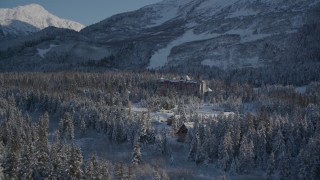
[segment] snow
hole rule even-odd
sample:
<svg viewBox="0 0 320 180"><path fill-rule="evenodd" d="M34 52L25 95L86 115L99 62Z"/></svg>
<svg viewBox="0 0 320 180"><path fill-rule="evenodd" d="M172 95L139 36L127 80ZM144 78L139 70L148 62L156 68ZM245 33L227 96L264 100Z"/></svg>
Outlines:
<svg viewBox="0 0 320 180"><path fill-rule="evenodd" d="M166 48L161 49L154 53L150 60L150 63L148 67L146 68L151 69L157 69L162 67L167 63L167 59L170 54L171 50L176 46L180 45L184 43L189 42L201 40L213 38L218 36L218 34L203 33L201 34L194 34L193 30L187 30L183 35L179 37L175 40L168 44Z"/></svg>
<svg viewBox="0 0 320 180"><path fill-rule="evenodd" d="M257 34L253 34L253 29L252 29L255 25L253 24L252 26L247 29L233 29L226 32L225 34L230 34L228 35L235 34L236 34L240 36L241 37L241 41L242 43L256 41L260 39L264 39L265 38L274 35L272 34L263 34L259 33Z"/></svg>
<svg viewBox="0 0 320 180"><path fill-rule="evenodd" d="M188 42L203 40L209 39L224 35L239 35L241 38L241 42L243 43L256 41L273 35L275 34L260 34L262 33L255 34L253 33L255 25L256 24L252 24L248 29L233 29L221 34L217 34L213 33L213 34L207 32L199 34L194 34L192 29L188 30L181 36L169 43L166 47L155 52L150 59L150 63L147 69L158 69L166 65L168 61L168 56L170 55L172 48L173 48L182 44ZM202 61L202 65L224 67L226 68L230 66L227 61L220 61L208 60L206 59ZM250 59L244 59L242 60L245 66L251 66L256 67L259 65L258 61L258 57L253 57ZM232 55L230 59L232 60ZM219 53L216 54L219 55Z"/></svg>
<svg viewBox="0 0 320 180"><path fill-rule="evenodd" d="M250 58L242 59L241 58L237 64L231 63L234 62L232 55L232 51L229 59L218 60L212 59L206 59L201 62L202 65L213 67L217 67L221 68L225 70L231 67L260 67L261 65L259 62L259 58L260 57L256 56Z"/></svg>
<svg viewBox="0 0 320 180"><path fill-rule="evenodd" d="M227 17L227 18L231 18L245 16L257 15L258 13L255 11L250 9L246 9L244 8L242 9L241 9L232 13L228 16Z"/></svg>
<svg viewBox="0 0 320 180"><path fill-rule="evenodd" d="M226 61L219 61L208 59L206 59L202 61L201 64L206 66L215 67L213 66L218 67L225 67L227 66L226 62L227 63Z"/></svg>
<svg viewBox="0 0 320 180"><path fill-rule="evenodd" d="M164 9L164 10L161 14L160 18L158 18L152 22L152 24L148 26L149 28L152 27L158 26L176 17L178 12L178 9L174 7L168 9Z"/></svg>
<svg viewBox="0 0 320 180"><path fill-rule="evenodd" d="M223 114L225 116L233 115L236 113L232 112L228 112L224 110L224 109L220 107L215 104L201 104L195 111L198 115L208 117L215 117L221 114Z"/></svg>
<svg viewBox="0 0 320 180"><path fill-rule="evenodd" d="M212 7L216 10L218 10L224 7L234 4L237 0L227 0L229 1L223 0L206 0L208 1L204 1L198 8L198 9L209 8L207 7Z"/></svg>
<svg viewBox="0 0 320 180"><path fill-rule="evenodd" d="M184 125L189 129L193 129L194 128L194 124L196 123L192 122L185 122Z"/></svg>
<svg viewBox="0 0 320 180"><path fill-rule="evenodd" d="M301 87L296 87L295 90L296 93L304 94L306 92L307 86L299 86Z"/></svg>
<svg viewBox="0 0 320 180"><path fill-rule="evenodd" d="M30 5L20 6L11 9L9 8L4 8L0 9L0 25L5 26L9 26L14 22L20 22L20 26L19 26L15 24L14 28L23 31L26 25L24 23L28 24L34 27L34 28L43 29L47 27L52 26L61 28L65 28L72 29L78 31L79 31L86 26L79 23L72 21L64 19L62 19L50 13L41 6L37 4L28 4Z"/></svg>
<svg viewBox="0 0 320 180"><path fill-rule="evenodd" d="M207 16L211 16L218 12L222 9L233 4L239 0L206 0L198 7L197 7L196 11L204 11L208 10L208 6L210 9L210 11L206 13ZM212 13L209 13L210 12Z"/></svg>
<svg viewBox="0 0 320 180"><path fill-rule="evenodd" d="M37 49L38 53L37 54L42 58L44 58L47 53L53 48L58 46L60 45L56 45L52 44L48 47L50 48L44 49L37 48L39 49Z"/></svg>
<svg viewBox="0 0 320 180"><path fill-rule="evenodd" d="M151 24L146 27L150 28L153 27L158 26L177 17L178 16L180 11L180 7L181 7L193 0L163 0L164 1L144 7L145 8L152 8L153 11L155 16L151 22Z"/></svg>
<svg viewBox="0 0 320 180"><path fill-rule="evenodd" d="M185 27L189 29L193 28L199 25L199 24L195 22L191 22L185 25Z"/></svg>

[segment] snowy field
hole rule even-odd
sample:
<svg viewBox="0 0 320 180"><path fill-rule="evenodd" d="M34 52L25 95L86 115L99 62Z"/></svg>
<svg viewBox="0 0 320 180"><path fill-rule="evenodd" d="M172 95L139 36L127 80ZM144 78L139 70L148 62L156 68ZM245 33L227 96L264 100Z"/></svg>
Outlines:
<svg viewBox="0 0 320 180"><path fill-rule="evenodd" d="M52 44L51 43L49 47L45 49L41 49L39 48L37 49L38 53L38 54L41 58L45 58L45 56L47 53L51 51L51 49L56 47L59 45Z"/></svg>

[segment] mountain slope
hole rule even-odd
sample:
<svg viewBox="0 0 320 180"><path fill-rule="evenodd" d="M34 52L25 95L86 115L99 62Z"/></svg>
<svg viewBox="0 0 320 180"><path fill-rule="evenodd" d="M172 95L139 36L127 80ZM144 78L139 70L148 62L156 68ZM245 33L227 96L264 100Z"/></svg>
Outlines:
<svg viewBox="0 0 320 180"><path fill-rule="evenodd" d="M320 23L319 18L320 0L311 0L307 1L297 0L232 0L228 1L220 0L165 0L161 2L147 6L135 11L115 15L100 22L82 29L80 33L74 32L58 31L57 37L44 38L40 41L33 41L32 37L19 39L14 42L8 42L0 43L0 50L2 54L3 62L12 61L18 61L26 64L28 68L18 67L24 69L31 69L35 66L33 62L58 63L54 70L65 69L71 69L75 70L82 69L95 71L113 68L120 69L157 69L165 71L200 74L207 76L221 77L238 81L256 81L261 84L259 78L264 78L271 82L279 81L288 83L294 81L301 83L305 78L309 81L320 77L317 71L320 59L320 46L319 41ZM39 49L47 50L45 55L39 56ZM6 71L9 66L4 63L0 71ZM40 69L51 70L49 65ZM37 33L33 37L37 39ZM40 64L35 70L39 69Z"/></svg>
<svg viewBox="0 0 320 180"><path fill-rule="evenodd" d="M11 9L7 8L0 9L0 26L1 24L0 30L4 36L13 36L13 37L21 35L25 35L36 32L47 27L52 26L62 28L72 29L78 31L85 27L83 25L73 21L62 19L50 13L41 6L36 4L29 4L31 5L19 6Z"/></svg>
<svg viewBox="0 0 320 180"><path fill-rule="evenodd" d="M92 26L85 28L80 32L100 42L117 42L122 41L153 44L148 51L150 62L146 67L150 69L156 69L171 66L181 65L187 61L195 65L204 65L226 69L233 69L245 67L258 67L266 65L270 61L280 60L280 56L274 56L265 51L263 44L270 40L282 42L296 32L306 21L306 15L320 0L303 1L299 0L288 1L282 0L277 1L267 0L232 0L228 1L220 0L166 0L154 5L147 6L136 11L122 14L114 16ZM283 49L287 45L283 44L283 46L274 47L276 51ZM245 51L252 46L255 46L251 51Z"/></svg>

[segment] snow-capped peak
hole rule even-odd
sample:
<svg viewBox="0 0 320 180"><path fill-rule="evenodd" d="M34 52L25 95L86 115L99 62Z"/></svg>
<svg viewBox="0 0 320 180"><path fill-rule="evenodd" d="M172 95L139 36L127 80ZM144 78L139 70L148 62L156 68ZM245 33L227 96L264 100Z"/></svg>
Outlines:
<svg viewBox="0 0 320 180"><path fill-rule="evenodd" d="M50 13L40 5L36 4L30 4L28 5L20 6L12 8L4 8L0 9L0 23L5 33L14 33L18 35L21 34L27 34L31 32L35 32L50 26L61 28L66 28L71 29L79 31L86 26L79 23L72 21L60 18Z"/></svg>

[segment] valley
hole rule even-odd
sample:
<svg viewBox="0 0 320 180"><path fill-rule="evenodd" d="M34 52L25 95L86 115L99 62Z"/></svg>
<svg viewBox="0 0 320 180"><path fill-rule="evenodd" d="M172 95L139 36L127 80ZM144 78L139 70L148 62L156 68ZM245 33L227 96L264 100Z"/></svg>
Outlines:
<svg viewBox="0 0 320 180"><path fill-rule="evenodd" d="M87 26L55 16L38 4L21 5L13 8L0 8L0 179L117 179L121 180L216 179L268 179L320 179L320 0L315 0L162 0L135 10L116 14ZM80 0L81 13L88 16L97 12L88 11ZM104 11L111 10L115 2L103 2ZM76 14L78 6L71 6ZM71 3L66 0L66 7ZM48 6L47 2L40 2Z"/></svg>

